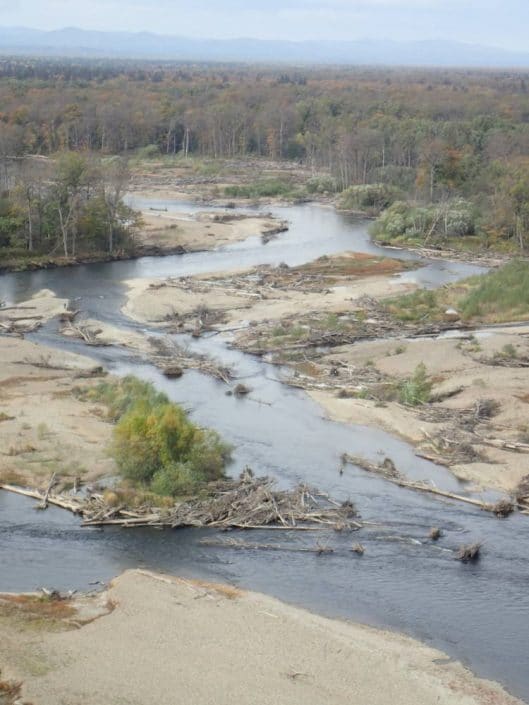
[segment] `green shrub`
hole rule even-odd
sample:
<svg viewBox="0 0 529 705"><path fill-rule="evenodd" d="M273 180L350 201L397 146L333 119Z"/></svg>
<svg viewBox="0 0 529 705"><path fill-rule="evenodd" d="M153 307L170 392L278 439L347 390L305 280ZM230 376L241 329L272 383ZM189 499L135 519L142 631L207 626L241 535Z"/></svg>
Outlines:
<svg viewBox="0 0 529 705"><path fill-rule="evenodd" d="M363 185L355 185L351 186L341 193L339 207L346 210L357 210L364 211L372 215L376 215L390 206L399 197L399 190L386 184L367 184Z"/></svg>
<svg viewBox="0 0 529 705"><path fill-rule="evenodd" d="M137 152L137 158L147 160L150 159L154 159L161 156L160 147L156 144L150 144L140 148Z"/></svg>
<svg viewBox="0 0 529 705"><path fill-rule="evenodd" d="M155 494L163 496L183 496L195 493L199 486L192 467L184 463L176 463L157 471L153 476L150 487Z"/></svg>
<svg viewBox="0 0 529 705"><path fill-rule="evenodd" d="M427 237L432 239L459 238L476 235L477 226L477 217L475 207L470 203L462 199L455 199L449 203L420 206L403 201L396 201L383 212L372 226L371 231L375 237L381 239L406 241L415 240L421 242Z"/></svg>
<svg viewBox="0 0 529 705"><path fill-rule="evenodd" d="M311 194L336 193L339 189L336 180L329 176L314 176L307 181L305 185L307 192Z"/></svg>
<svg viewBox="0 0 529 705"><path fill-rule="evenodd" d="M121 418L115 428L112 449L112 454L122 475L129 480L150 486L155 492L157 487L182 486L195 488L206 482L223 476L225 463L229 457L229 449L213 431L203 430L191 422L182 408L171 402L152 405L142 399L134 404Z"/></svg>
<svg viewBox="0 0 529 705"><path fill-rule="evenodd" d="M400 403L410 406L417 406L426 403L430 400L433 385L431 381L428 377L426 368L424 363L420 363L416 368L411 378L402 381L399 386L399 399Z"/></svg>
<svg viewBox="0 0 529 705"><path fill-rule="evenodd" d="M178 405L170 401L166 395L157 391L151 383L129 376L117 381L103 382L87 390L78 391L79 398L104 404L108 410L108 417L117 423L114 429L113 440L110 450L123 477L158 494L173 496L195 492L207 482L223 477L226 464L230 458L230 447L222 441L215 431L200 428L189 420L185 411Z"/></svg>

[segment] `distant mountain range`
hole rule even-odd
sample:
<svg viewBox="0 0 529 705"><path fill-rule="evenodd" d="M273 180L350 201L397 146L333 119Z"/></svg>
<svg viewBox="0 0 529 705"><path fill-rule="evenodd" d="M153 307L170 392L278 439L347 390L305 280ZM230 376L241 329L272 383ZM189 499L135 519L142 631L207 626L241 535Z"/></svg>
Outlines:
<svg viewBox="0 0 529 705"><path fill-rule="evenodd" d="M499 48L440 40L431 40L403 42L387 40L325 41L303 41L261 40L248 38L232 39L196 39L148 33L110 32L89 31L76 28L68 28L52 31L41 31L17 26L17 28L0 28L0 54L148 59L261 63L373 65L412 66L512 67L529 67L529 53L504 50Z"/></svg>

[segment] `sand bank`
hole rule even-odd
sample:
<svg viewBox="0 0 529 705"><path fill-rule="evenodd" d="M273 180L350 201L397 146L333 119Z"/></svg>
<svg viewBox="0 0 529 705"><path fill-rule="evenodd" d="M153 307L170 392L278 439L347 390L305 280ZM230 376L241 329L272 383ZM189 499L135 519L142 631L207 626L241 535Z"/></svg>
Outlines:
<svg viewBox="0 0 529 705"><path fill-rule="evenodd" d="M13 337L0 337L0 470L0 477L5 481L44 487L54 471L67 483L79 475L84 481L115 473L114 462L109 458L105 450L110 440L112 426L101 418L102 410L97 405L80 402L72 393L74 387L89 383L97 368L93 361L87 358Z"/></svg>
<svg viewBox="0 0 529 705"><path fill-rule="evenodd" d="M62 702L72 705L172 705L180 701L197 705L300 705L349 705L354 702L375 705L513 705L519 702L496 684L476 678L462 666L447 659L444 654L403 636L317 616L266 596L134 570L115 580L104 598L114 610L77 630L49 632L42 626L40 632L12 627L8 618L1 623L0 660L6 676L24 681L23 697L37 705L55 705Z"/></svg>

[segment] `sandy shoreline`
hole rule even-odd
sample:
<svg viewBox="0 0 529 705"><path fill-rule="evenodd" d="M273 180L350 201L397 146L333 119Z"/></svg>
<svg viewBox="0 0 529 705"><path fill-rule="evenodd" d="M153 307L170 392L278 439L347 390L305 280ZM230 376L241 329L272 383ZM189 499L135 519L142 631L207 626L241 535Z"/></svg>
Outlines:
<svg viewBox="0 0 529 705"><path fill-rule="evenodd" d="M140 249L156 248L161 252L174 252L179 249L183 252L206 251L283 229L287 229L287 224L271 216L256 215L252 216L244 216L228 211L222 213L208 212L206 205L203 212L196 215L175 214L145 210L140 211L144 224L138 236L138 245Z"/></svg>
<svg viewBox="0 0 529 705"><path fill-rule="evenodd" d="M22 697L36 705L57 705L60 701L72 705L175 705L175 693L194 705L300 705L348 705L353 702L375 705L515 705L520 702L495 683L477 678L460 664L447 659L445 654L407 637L354 624L324 618L263 595L133 569L114 580L106 593L93 598L100 616L80 628L70 628L75 617L70 614L62 626L55 620L51 629L42 619L37 630L15 610L4 614L1 625L0 656L3 677L23 682ZM85 598L82 612L88 612Z"/></svg>
<svg viewBox="0 0 529 705"><path fill-rule="evenodd" d="M37 344L15 337L0 337L0 470L0 482L45 487L54 471L58 475L63 486L71 486L77 476L84 482L115 473L115 465L106 450L111 438L112 426L105 421L102 407L80 401L73 394L74 388L93 383L101 373L100 368L89 358Z"/></svg>

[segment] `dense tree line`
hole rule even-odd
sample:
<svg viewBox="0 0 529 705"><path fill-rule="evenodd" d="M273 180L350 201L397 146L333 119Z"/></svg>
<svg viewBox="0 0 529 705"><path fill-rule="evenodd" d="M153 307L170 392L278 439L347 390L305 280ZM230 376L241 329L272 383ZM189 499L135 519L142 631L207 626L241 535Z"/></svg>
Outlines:
<svg viewBox="0 0 529 705"><path fill-rule="evenodd" d="M231 158L246 155L302 161L316 170L328 170L338 191L354 185L385 184L399 190L404 201L439 203L461 198L472 202L480 219L473 229L490 239L513 240L523 247L529 231L529 72L506 71L381 69L371 68L291 70L272 68L136 62L7 59L0 63L0 161L26 154L50 155L60 151L99 152L104 155L128 153L148 146L161 153Z"/></svg>
<svg viewBox="0 0 529 705"><path fill-rule="evenodd" d="M128 178L126 162L121 157L113 157L102 160L82 153L64 152L56 159L20 159L8 171L9 188L4 190L0 199L0 255L2 259L24 255L50 255L71 258L90 252L106 252L110 254L130 247L139 216L123 203L122 197Z"/></svg>

